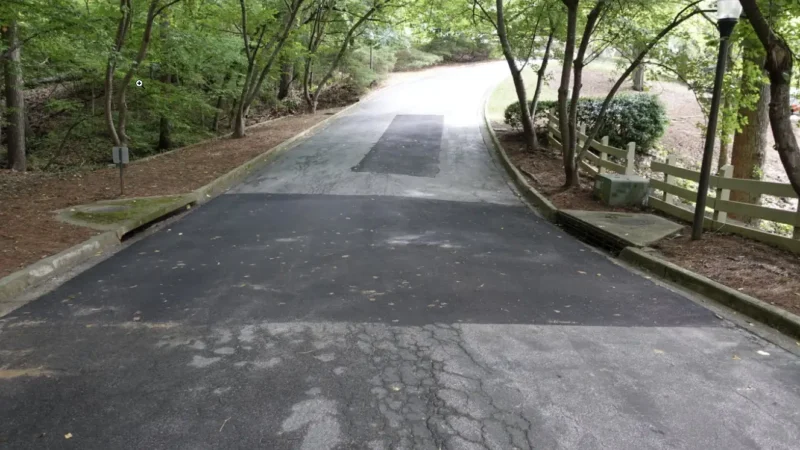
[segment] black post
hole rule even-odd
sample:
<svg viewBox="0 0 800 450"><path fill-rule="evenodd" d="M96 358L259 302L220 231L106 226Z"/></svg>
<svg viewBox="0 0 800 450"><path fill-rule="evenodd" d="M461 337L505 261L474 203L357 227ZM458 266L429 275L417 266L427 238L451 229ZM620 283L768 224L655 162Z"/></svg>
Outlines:
<svg viewBox="0 0 800 450"><path fill-rule="evenodd" d="M720 43L712 101L709 117L704 151L694 216L692 235L692 240L699 240L702 236L705 217L705 210L710 180L710 174L713 161L713 155L716 138L718 118L721 100L722 86L724 81L725 69L729 47L729 39L737 23L737 19L721 19L718 25L720 36Z"/></svg>

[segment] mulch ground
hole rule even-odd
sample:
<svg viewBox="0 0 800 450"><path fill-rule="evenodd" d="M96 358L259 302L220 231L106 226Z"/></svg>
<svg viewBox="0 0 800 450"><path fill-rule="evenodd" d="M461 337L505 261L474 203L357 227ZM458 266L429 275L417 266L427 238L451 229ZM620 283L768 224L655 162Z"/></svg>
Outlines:
<svg viewBox="0 0 800 450"><path fill-rule="evenodd" d="M95 230L69 225L56 220L54 211L72 206L103 200L119 198L119 173L114 167L96 170L68 173L22 173L0 170L0 267L0 278L39 260L62 251L99 233ZM338 109L327 109L312 115L290 116L251 128L244 139L219 139L188 147L150 159L134 162L127 167L125 173L125 197L135 197L178 194L189 192L200 187L328 117Z"/></svg>
<svg viewBox="0 0 800 450"><path fill-rule="evenodd" d="M701 241L690 241L690 228L688 224L680 235L660 242L656 247L664 257L672 262L730 287L796 314L800 315L800 278L796 274L800 273L800 256L740 236L718 233L706 233ZM563 190L564 176L560 152L546 148L537 152L527 152L518 133L498 124L495 129L500 140L513 163L524 172L532 173L535 178L529 178L529 183L548 198L560 209L575 209L595 211L633 211L624 209L607 207L593 198L591 192L592 180L584 175L580 189Z"/></svg>

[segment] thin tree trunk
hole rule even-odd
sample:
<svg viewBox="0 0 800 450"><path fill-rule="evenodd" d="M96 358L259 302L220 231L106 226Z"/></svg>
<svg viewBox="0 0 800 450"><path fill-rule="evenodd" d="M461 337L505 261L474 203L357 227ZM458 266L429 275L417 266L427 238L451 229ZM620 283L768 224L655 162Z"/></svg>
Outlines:
<svg viewBox="0 0 800 450"><path fill-rule="evenodd" d="M294 80L294 64L286 62L282 65L277 96L277 100L283 100L288 97L289 93L290 93L292 84Z"/></svg>
<svg viewBox="0 0 800 450"><path fill-rule="evenodd" d="M225 96L222 94L220 94L217 99L215 107L216 111L212 125L212 131L217 132L219 131L220 122L222 114L222 111L225 105ZM226 86L230 80L233 72L229 69L224 76L220 86L220 90L224 90Z"/></svg>
<svg viewBox="0 0 800 450"><path fill-rule="evenodd" d="M635 70L633 74L633 90L639 92L643 92L645 85L645 68L644 64L639 64Z"/></svg>
<svg viewBox="0 0 800 450"><path fill-rule="evenodd" d="M567 33L563 61L561 79L558 94L559 122L559 126L561 134L562 152L566 182L567 186L572 182L571 178L576 171L574 170L575 162L574 158L568 153L568 141L570 140L568 102L569 90L575 46L577 28L578 0L562 0L567 8Z"/></svg>
<svg viewBox="0 0 800 450"><path fill-rule="evenodd" d="M127 114L128 110L126 100L127 89L138 69L145 57L148 49L152 33L153 23L157 14L157 10L158 0L151 0L148 10L145 28L137 55L128 71L123 79L118 93L117 104L119 111L117 125L117 131L122 145L127 145L129 138L126 133L127 129Z"/></svg>
<svg viewBox="0 0 800 450"><path fill-rule="evenodd" d="M113 144L120 147L121 143L114 121L113 114L113 94L114 76L116 69L116 59L124 44L131 18L130 14L131 12L130 0L120 0L120 8L121 16L119 20L114 49L109 56L107 64L104 82L104 116L107 128Z"/></svg>
<svg viewBox="0 0 800 450"><path fill-rule="evenodd" d="M767 136L769 120L770 87L768 83L759 83L751 77L752 72L744 69L741 87L743 96L758 95L759 99L754 108L740 107L739 115L746 119L747 123L743 125L741 131L735 135L732 150L733 178L761 180L763 176L763 166L766 160ZM763 49L759 46L754 49L752 41L744 40L744 52L745 66L749 64L763 67L764 59ZM762 196L739 191L731 191L731 200L746 203L760 204ZM746 222L752 221L747 217L737 217Z"/></svg>
<svg viewBox="0 0 800 450"><path fill-rule="evenodd" d="M173 147L171 131L172 131L172 126L168 117L163 115L160 117L159 134L159 139L157 147L158 150L166 150ZM169 45L169 29L170 23L168 17L161 22L161 35L160 37L166 49ZM162 66L161 69L164 72L162 76L161 81L167 85L171 85L173 81L172 74Z"/></svg>
<svg viewBox="0 0 800 450"><path fill-rule="evenodd" d="M497 34L500 41L502 50L507 63L510 70L520 108L522 124L525 142L527 150L532 150L536 147L533 123L528 105L527 95L524 81L520 69L517 65L513 51L509 42L506 28L504 11L503 6L503 0L496 0L497 30Z"/></svg>
<svg viewBox="0 0 800 450"><path fill-rule="evenodd" d="M12 49L3 62L5 83L5 97L8 120L7 136L8 152L8 164L10 169L18 171L25 171L27 166L26 155L24 86L21 62L21 50L19 45L18 26L16 20L12 20L4 29L3 36L8 48Z"/></svg>
<svg viewBox="0 0 800 450"><path fill-rule="evenodd" d="M536 117L536 113L540 99L541 94L546 75L546 71L549 61L552 45L555 33L551 23L551 29L545 49L541 65L537 73L537 82L533 99L531 103L530 113L535 126ZM538 148L538 141L535 140L536 147Z"/></svg>
<svg viewBox="0 0 800 450"><path fill-rule="evenodd" d="M607 4L600 0L588 14L577 56L574 62L574 74L573 87L569 111L568 124L568 139L564 146L565 150L565 158L569 158L570 165L565 166L565 187L576 187L580 185L578 165L578 160L575 156L577 151L578 133L577 114L582 86L582 76L585 65L585 56L593 33L603 9Z"/></svg>

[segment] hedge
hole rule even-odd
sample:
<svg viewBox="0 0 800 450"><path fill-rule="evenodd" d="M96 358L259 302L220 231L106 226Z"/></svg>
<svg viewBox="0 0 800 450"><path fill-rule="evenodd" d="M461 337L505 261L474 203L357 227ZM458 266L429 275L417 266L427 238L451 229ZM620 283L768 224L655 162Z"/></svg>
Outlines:
<svg viewBox="0 0 800 450"><path fill-rule="evenodd" d="M614 98L607 109L603 125L597 134L598 138L608 136L610 145L619 148L625 148L629 142L636 142L638 153L646 153L655 145L665 132L668 121L664 104L653 94L624 94ZM604 99L590 98L580 98L578 105L578 122L586 123L588 128L594 122L601 108ZM505 123L517 129L521 128L521 116L518 101L509 105L505 112ZM556 107L557 101L543 101L538 104L536 118L542 118L548 110Z"/></svg>

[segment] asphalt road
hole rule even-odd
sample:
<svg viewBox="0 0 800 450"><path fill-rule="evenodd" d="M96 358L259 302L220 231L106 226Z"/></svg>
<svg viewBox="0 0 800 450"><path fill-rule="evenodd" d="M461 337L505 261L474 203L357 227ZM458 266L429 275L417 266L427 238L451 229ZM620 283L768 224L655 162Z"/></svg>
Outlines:
<svg viewBox="0 0 800 450"><path fill-rule="evenodd" d="M276 449L795 449L800 441L800 359L721 318L688 299L618 265L537 217L518 200L482 137L479 113L485 91L506 74L502 63L443 69L380 92L237 187L167 228L137 242L0 321L0 448L154 449L257 448Z"/></svg>

